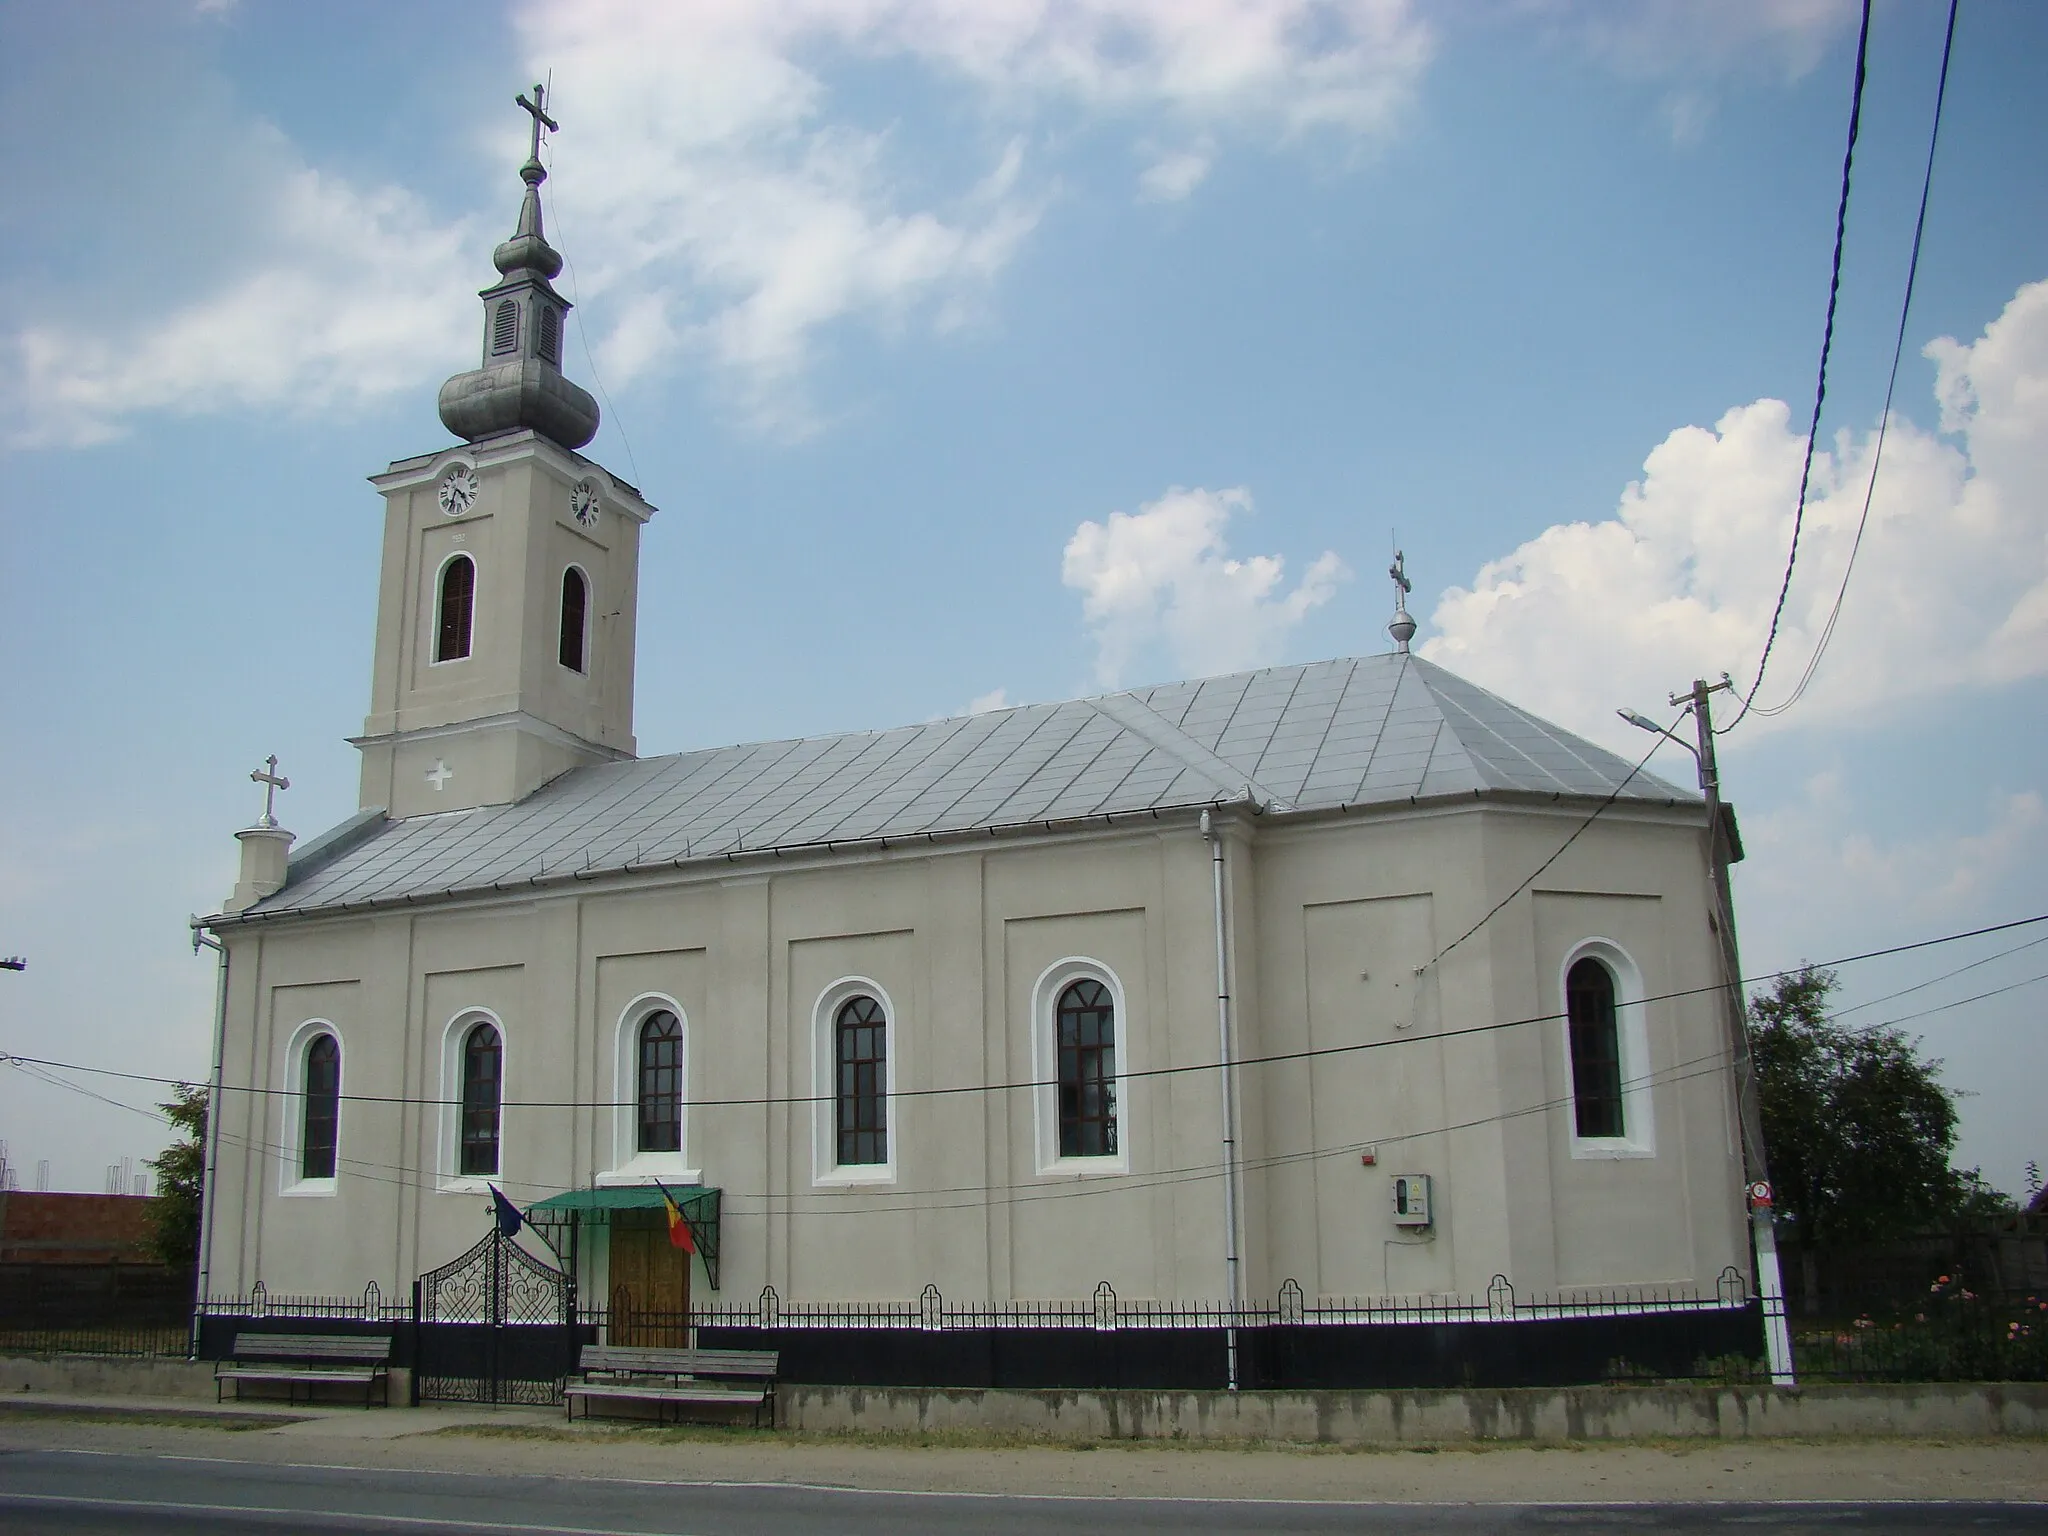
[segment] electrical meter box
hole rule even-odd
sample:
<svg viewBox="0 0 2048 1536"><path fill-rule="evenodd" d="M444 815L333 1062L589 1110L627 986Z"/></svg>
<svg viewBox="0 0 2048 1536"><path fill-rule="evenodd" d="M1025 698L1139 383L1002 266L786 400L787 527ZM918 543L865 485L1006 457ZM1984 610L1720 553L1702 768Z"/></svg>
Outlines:
<svg viewBox="0 0 2048 1536"><path fill-rule="evenodd" d="M1393 1221L1396 1226L1416 1228L1428 1227L1432 1224L1431 1207L1431 1178L1425 1174L1397 1174L1392 1177Z"/></svg>

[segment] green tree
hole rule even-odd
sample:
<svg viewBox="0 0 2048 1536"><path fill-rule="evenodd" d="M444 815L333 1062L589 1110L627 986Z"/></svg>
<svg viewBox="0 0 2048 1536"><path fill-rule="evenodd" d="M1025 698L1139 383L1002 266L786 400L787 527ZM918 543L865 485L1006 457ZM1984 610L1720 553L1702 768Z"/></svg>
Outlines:
<svg viewBox="0 0 2048 1536"><path fill-rule="evenodd" d="M1939 1081L1940 1060L1921 1057L1916 1040L1893 1028L1851 1029L1828 1018L1828 1000L1838 983L1834 973L1809 966L1778 978L1773 990L1750 1001L1751 1032L1766 1149L1779 1211L1803 1245L1826 1246L1935 1230L2011 1209L2011 1203L1974 1170L1956 1171L1949 1164L1958 1126L1954 1097Z"/></svg>
<svg viewBox="0 0 2048 1536"><path fill-rule="evenodd" d="M181 1135L148 1165L155 1170L158 1201L154 1215L153 1250L160 1263L188 1267L197 1261L204 1184L208 1091L182 1082L174 1088L173 1099L158 1106Z"/></svg>

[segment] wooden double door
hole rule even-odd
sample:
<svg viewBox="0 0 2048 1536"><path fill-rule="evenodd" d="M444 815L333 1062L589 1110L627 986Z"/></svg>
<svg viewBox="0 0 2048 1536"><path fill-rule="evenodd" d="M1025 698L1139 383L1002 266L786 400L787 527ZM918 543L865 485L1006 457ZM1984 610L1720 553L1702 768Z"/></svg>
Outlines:
<svg viewBox="0 0 2048 1536"><path fill-rule="evenodd" d="M610 1314L609 1342L616 1345L687 1348L692 1255L671 1245L666 1225L612 1225L609 1240Z"/></svg>

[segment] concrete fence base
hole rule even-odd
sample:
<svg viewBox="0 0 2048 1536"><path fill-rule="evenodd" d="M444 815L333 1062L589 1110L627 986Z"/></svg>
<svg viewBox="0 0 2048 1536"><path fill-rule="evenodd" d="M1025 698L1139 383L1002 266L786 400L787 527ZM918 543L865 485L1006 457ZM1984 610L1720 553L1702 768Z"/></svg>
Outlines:
<svg viewBox="0 0 2048 1536"><path fill-rule="evenodd" d="M1874 1437L2048 1437L2048 1384L1819 1385L1786 1391L1765 1387L1606 1387L1412 1391L1206 1392L886 1389L782 1383L777 1391L779 1426L799 1430L1013 1435L1051 1440L1162 1440L1302 1442L1360 1446L1498 1442L1544 1444L1633 1440ZM0 1405L11 1395L178 1398L213 1401L213 1366L207 1362L79 1356L0 1356ZM391 1402L404 1404L407 1385L394 1369Z"/></svg>
<svg viewBox="0 0 2048 1536"><path fill-rule="evenodd" d="M1482 1390L1309 1392L1166 1392L871 1389L784 1385L779 1388L779 1422L786 1428L827 1431L998 1433L1066 1440L1148 1439L1303 1442L1362 1446L1472 1442L1557 1443L1674 1438L1980 1437L2048 1435L2048 1386L2037 1384L1822 1385L1794 1390L1673 1386Z"/></svg>

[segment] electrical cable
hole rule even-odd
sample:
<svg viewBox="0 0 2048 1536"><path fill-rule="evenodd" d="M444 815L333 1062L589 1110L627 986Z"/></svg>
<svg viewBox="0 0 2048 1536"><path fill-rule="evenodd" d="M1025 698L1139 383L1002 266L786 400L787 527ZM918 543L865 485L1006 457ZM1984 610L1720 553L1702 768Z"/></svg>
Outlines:
<svg viewBox="0 0 2048 1536"><path fill-rule="evenodd" d="M1152 1189L1222 1177L1223 1163L1188 1164L1126 1175L1113 1180L1089 1179L1023 1184L956 1185L918 1190L865 1190L852 1197L806 1191L726 1191L723 1212L735 1216L790 1214L847 1216L980 1208L984 1206ZM1375 1132L1346 1142L1239 1160L1243 1171L1260 1172L1517 1120L1573 1105L1576 1096L1567 1095L1506 1111L1404 1132ZM351 1178L429 1193L450 1193L425 1168L338 1157L338 1165L355 1170ZM1724 1072L1729 1062L1725 1046L1623 1082L1623 1092L1690 1081ZM221 1142L281 1162L294 1155L297 1149L221 1129ZM35 1072L41 1081L144 1116L166 1119L157 1112L107 1098L78 1085ZM2046 980L2048 972L1945 1005L1954 1009ZM558 1193L556 1185L498 1177L492 1181L506 1189ZM1858 1033L1876 1032L1924 1015L1915 1013L1861 1028ZM973 1197L933 1201L932 1195Z"/></svg>
<svg viewBox="0 0 2048 1536"><path fill-rule="evenodd" d="M1389 1048L1421 1041L1441 1041L1564 1020L1565 1013L1547 1013L1428 1032L1406 1033L1378 1039L1240 1058L1233 1064L1239 1068L1288 1064ZM2048 912L2037 915L1813 963L1815 968L1831 969L2048 922ZM0 1063L47 1068L166 1087L189 1086L184 1080L0 1051ZM1007 1082L893 1090L891 1098L902 1099L1004 1093L1058 1086L1053 1080L1025 1079ZM686 1099L689 1109L808 1106L835 1101L831 1093ZM502 1109L614 1110L632 1107L636 1101L584 1099L501 1100ZM1123 1082L1217 1072L1218 1062L1208 1061L1132 1070L1118 1075ZM455 1101L416 1095L338 1094L338 1102L388 1104L441 1108L454 1106ZM1728 983L1720 982L1668 991L1633 1000L1635 1006L1724 992ZM298 1090L250 1085L223 1085L224 1090L251 1097L298 1097ZM1788 972L1772 971L1739 979L1742 986L1772 981Z"/></svg>
<svg viewBox="0 0 2048 1536"><path fill-rule="evenodd" d="M1826 390L1827 375L1839 294L1854 153L1860 130L1860 115L1867 74L1867 54L1872 0L1862 0L1849 128L1841 178L1830 281L1818 375L1789 550L1782 581L1755 676L1744 698L1743 708L1726 725L1716 728L1716 734L1725 735L1739 725L1762 683L1779 630L1795 568Z"/></svg>
<svg viewBox="0 0 2048 1536"><path fill-rule="evenodd" d="M1652 756L1670 739L1667 733L1660 737L1626 775L1548 858L1468 929L1415 972L1418 976L1437 964L1481 929L1555 863L1599 817L1615 803L1626 788L1642 771Z"/></svg>
<svg viewBox="0 0 2048 1536"><path fill-rule="evenodd" d="M1833 1011L1828 1017L1837 1023L1850 1014L1914 993L2001 959L2048 943L2048 935L2044 935L1969 963L1927 980L1869 1000Z"/></svg>
<svg viewBox="0 0 2048 1536"><path fill-rule="evenodd" d="M1861 512L1840 586L1805 669L1790 695L1779 704L1755 709L1763 717L1779 716L1797 704L1812 681L1834 633L1868 523L1888 429L1915 287L1943 110L1959 1L1950 0L1950 4L1923 182L1911 247L1911 253L1890 371Z"/></svg>

